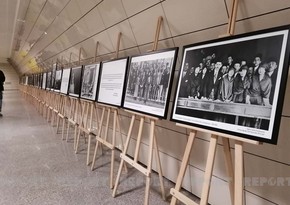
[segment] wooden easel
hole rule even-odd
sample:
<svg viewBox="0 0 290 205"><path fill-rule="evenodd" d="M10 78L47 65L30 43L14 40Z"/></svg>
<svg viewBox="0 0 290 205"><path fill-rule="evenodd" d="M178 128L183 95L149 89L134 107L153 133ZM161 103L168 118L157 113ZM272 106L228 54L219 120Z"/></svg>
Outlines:
<svg viewBox="0 0 290 205"><path fill-rule="evenodd" d="M74 151L76 148L76 143L77 133L79 113L80 102L78 98L71 96L69 96L69 110L67 124L67 131L66 140L68 143L68 139L70 127L72 125L74 128L74 135L73 139L74 143ZM69 64L70 66L71 62L71 59L72 53L70 53ZM80 56L79 59L78 64L80 64ZM81 50L80 48L80 52L81 54Z"/></svg>
<svg viewBox="0 0 290 205"><path fill-rule="evenodd" d="M95 165L96 158L97 152L99 145L103 145L110 149L111 151L111 159L110 180L110 188L112 189L114 185L114 181L113 177L114 173L115 151L116 141L116 132L118 131L120 136L121 144L121 149L122 151L124 146L123 144L123 140L120 125L120 118L119 113L117 108L112 106L100 104L98 105L102 107L102 112L101 119L99 122L99 128L98 132L96 136L96 143L94 151L93 159L91 167L91 170L93 170ZM108 133L110 122L110 116L112 112L113 114L113 128L111 141L108 137ZM104 135L102 135L102 129L104 121L104 117L106 112L107 112L107 116L106 120L105 131ZM125 169L127 170L126 166Z"/></svg>
<svg viewBox="0 0 290 205"><path fill-rule="evenodd" d="M150 185L152 169L153 149L155 149L155 154L157 165L158 170L161 189L162 196L165 201L165 194L163 181L163 177L160 159L159 155L158 144L156 139L155 130L155 125L158 118L138 113L127 110L124 110L132 114L131 121L124 149L120 156L121 157L121 161L116 179L114 189L112 195L115 198L119 183L123 165L124 165L124 162L129 163L132 167L136 169L146 176L146 182L145 195L144 204L149 204L149 199ZM140 148L142 133L145 119L148 119L150 124L149 147L147 166L147 169L138 162L138 159ZM128 150L132 132L134 124L136 120L136 116L140 116L140 121L136 145L135 149L134 158L132 159L127 156L127 152ZM160 16L158 20L153 47L154 52L157 48L161 25L163 18Z"/></svg>
<svg viewBox="0 0 290 205"><path fill-rule="evenodd" d="M99 128L98 132L96 136L96 143L94 151L93 159L91 167L92 171L94 169L96 158L97 152L99 145L103 145L107 147L107 148L111 150L111 160L110 181L110 188L112 189L114 184L114 180L113 177L114 173L115 151L116 137L116 133L117 131L116 126L118 127L118 131L120 135L121 145L121 150L123 150L123 142L121 130L120 125L120 119L118 109L117 107L107 105L99 103L98 102L98 106L103 109L102 110L101 120L99 122ZM111 142L108 138L108 133L110 122L110 116L112 112L114 116L113 119L113 130ZM117 38L117 45L115 58L118 58L119 54L120 42L122 33L120 31ZM107 118L105 128L105 132L103 136L102 132L103 124L104 120L104 116L107 111Z"/></svg>
<svg viewBox="0 0 290 205"><path fill-rule="evenodd" d="M183 127L190 130L187 143L183 157L180 170L177 178L175 187L170 190L172 196L171 205L175 205L178 200L186 204L194 205L208 205L208 200L213 169L218 137L222 137L223 147L223 151L225 159L226 170L230 180L229 182L229 187L231 199L231 203L235 205L243 205L243 162L243 144L246 143L258 145L261 144L257 141L252 140L244 139L234 136L216 132L191 126L189 126L177 123L177 126ZM191 151L195 138L197 131L211 134L208 154L201 196L199 204L193 201L180 192L181 187L188 163ZM230 16L227 33L225 36L233 35L238 4L238 0L233 0L231 16ZM229 139L233 139L235 146L235 170L233 167Z"/></svg>
<svg viewBox="0 0 290 205"><path fill-rule="evenodd" d="M66 141L68 142L69 132L71 125L74 127L74 151L76 147L76 146L77 127L78 127L77 121L79 109L79 99L71 96L69 96L69 107L70 107L68 116L67 125Z"/></svg>
<svg viewBox="0 0 290 205"><path fill-rule="evenodd" d="M88 136L88 140L87 155L87 159L86 163L88 166L89 162L90 152L91 140L91 136L94 135L92 127L93 120L94 118L93 113L96 113L96 118L98 122L98 108L97 110L96 105L94 102L82 99L81 98L80 103L81 113L79 126L78 127L77 141L76 142L75 153L77 153L80 139L81 133L89 135Z"/></svg>
<svg viewBox="0 0 290 205"><path fill-rule="evenodd" d="M67 103L68 99L67 95L60 93L59 94L60 100L59 111L57 115L57 125L56 132L58 135L58 132L60 124L60 120L62 119L62 128L61 132L62 136L62 139L64 139L64 131L65 123L67 120L67 116L66 112L67 108ZM60 64L62 70L64 66L63 65L63 55L61 58L61 62Z"/></svg>
<svg viewBox="0 0 290 205"><path fill-rule="evenodd" d="M57 115L57 120L56 133L58 134L60 124L60 120L62 120L62 130L61 128L62 139L64 139L64 129L65 123L67 120L66 110L67 108L67 103L68 97L66 95L59 93L60 97L60 100L59 111Z"/></svg>
<svg viewBox="0 0 290 205"><path fill-rule="evenodd" d="M70 108L69 110L68 106L70 102L70 99L68 95L60 93L60 94L62 97L62 108L58 115L57 130L58 131L60 120L61 118L62 120L62 127L61 132L62 136L62 140L64 140L65 125L69 123L68 120L68 118L70 114ZM69 65L67 66L68 68L71 64L71 57L72 53L70 53L69 62L65 65ZM64 67L63 60L63 56L62 59L62 67ZM68 135L68 131L67 129L67 133Z"/></svg>
<svg viewBox="0 0 290 205"><path fill-rule="evenodd" d="M92 135L96 135L93 132L92 125L94 117L93 114L95 113L97 121L98 123L99 121L99 115L97 107L95 102L83 99L80 100L80 105L82 109L81 116L80 120L81 119L78 129L79 127L77 138L75 153L79 152L78 151L78 147L81 134L82 132L85 136L86 133L88 136L88 140L87 155L87 159L86 164L88 165L90 161L90 155L91 139ZM97 40L96 46L94 60L95 63L96 61L97 54L99 42ZM81 49L80 51L80 57L81 55ZM80 58L79 56L79 60L80 62ZM99 129L99 127L96 128Z"/></svg>

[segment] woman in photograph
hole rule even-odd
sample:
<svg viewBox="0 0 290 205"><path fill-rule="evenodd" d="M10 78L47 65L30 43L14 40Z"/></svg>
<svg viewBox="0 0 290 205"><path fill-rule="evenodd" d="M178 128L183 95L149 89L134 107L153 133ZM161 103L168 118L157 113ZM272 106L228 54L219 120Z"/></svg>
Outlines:
<svg viewBox="0 0 290 205"><path fill-rule="evenodd" d="M225 102L231 102L233 99L233 87L234 79L235 69L232 67L230 67L227 75L224 76L221 81L220 92L220 97L219 99Z"/></svg>
<svg viewBox="0 0 290 205"><path fill-rule="evenodd" d="M238 103L245 103L246 101L246 95L248 90L250 86L250 81L247 75L248 68L247 66L243 66L242 65L241 70L236 76L234 80L233 87L233 102Z"/></svg>

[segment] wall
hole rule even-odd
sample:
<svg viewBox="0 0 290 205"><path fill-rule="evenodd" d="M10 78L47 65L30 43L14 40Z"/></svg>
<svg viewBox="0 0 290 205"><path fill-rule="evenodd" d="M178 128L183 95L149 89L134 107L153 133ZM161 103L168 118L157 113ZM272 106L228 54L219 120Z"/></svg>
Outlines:
<svg viewBox="0 0 290 205"><path fill-rule="evenodd" d="M6 80L4 84L4 87L5 91L14 90L18 89L19 79L17 73L16 74L15 70L10 64L6 63L0 63L0 70L2 70L4 72Z"/></svg>
<svg viewBox="0 0 290 205"><path fill-rule="evenodd" d="M83 47L85 51L81 57L87 62L92 61L95 50L95 44L98 40L100 44L98 52L99 56L98 60L105 60L111 58L115 51L118 31L122 32L120 57L142 53L151 49L158 16L164 16L164 23L161 30L159 48L178 46L214 39L225 33L231 4L231 0L184 0L180 1L172 0L161 1L157 0L128 0L82 1L82 7L78 6L81 1L71 0L63 10L59 9L58 19L53 21L48 18L46 24L47 35L39 40L24 60L16 53L14 59L20 67L22 72L30 72L29 56L40 54L39 60L48 65L60 58L67 63L71 52L73 61L78 59L79 48ZM245 167L244 171L248 181L245 185L245 205L260 205L289 204L290 198L289 192L290 162L289 153L290 141L289 137L290 111L290 82L289 75L280 129L279 140L277 146L266 144L259 146L245 145L244 157ZM273 27L290 23L290 1L280 0L273 1L245 0L240 2L237 18L236 30L237 34ZM159 121L157 127L157 133L161 154L164 176L172 181L176 180L187 138L188 130L175 126L171 121ZM202 133L198 133L185 178L183 187L196 195L200 196L209 141L209 135ZM221 205L230 204L230 200L221 143L219 142L213 174L214 174L209 200L210 204ZM140 157L144 163L148 147L148 139L144 138L142 142ZM127 132L129 120L127 113L122 112L122 120L123 134ZM175 82L177 77L181 59L181 48L175 72ZM26 38L30 31L36 36L29 40L38 39L36 30L27 30ZM262 186L255 180L266 179L267 183ZM284 183L275 184L276 180L285 180ZM148 134L148 123L145 128ZM133 145L129 150L132 154ZM170 108L172 107L172 95ZM136 128L134 133L136 137Z"/></svg>

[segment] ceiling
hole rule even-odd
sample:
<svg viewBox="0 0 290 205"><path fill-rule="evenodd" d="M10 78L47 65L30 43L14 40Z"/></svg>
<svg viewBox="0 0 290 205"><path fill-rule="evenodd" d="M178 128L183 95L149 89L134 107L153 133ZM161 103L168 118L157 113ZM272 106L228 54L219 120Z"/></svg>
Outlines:
<svg viewBox="0 0 290 205"><path fill-rule="evenodd" d="M21 74L34 73L49 69L56 62L66 65L70 62L78 62L79 58L85 63L93 62L96 52L96 43L100 42L97 51L98 60L106 60L115 56L118 32L122 32L120 44L120 57L139 54L151 50L158 16L162 16L164 20L160 31L158 49L184 45L216 38L225 33L231 8L232 0L182 0L182 2L174 0L0 0L0 62L9 58L9 63ZM264 0L262 4L260 0L244 0L239 3L237 16L236 33L242 33L289 23L290 15L290 1L280 0Z"/></svg>
<svg viewBox="0 0 290 205"><path fill-rule="evenodd" d="M0 3L0 20L1 18L0 25L0 62L3 63L7 62L7 57L8 59L11 55L13 45L13 38L15 30L16 24L20 22L17 21L16 13L17 15L18 11L20 0L1 0Z"/></svg>

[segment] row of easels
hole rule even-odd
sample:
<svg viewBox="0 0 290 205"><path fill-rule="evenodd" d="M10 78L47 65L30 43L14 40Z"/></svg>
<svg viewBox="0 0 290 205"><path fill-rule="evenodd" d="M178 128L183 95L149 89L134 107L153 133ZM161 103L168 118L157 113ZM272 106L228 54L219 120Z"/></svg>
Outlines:
<svg viewBox="0 0 290 205"><path fill-rule="evenodd" d="M157 137L155 133L155 126L158 118L130 111L131 110L123 110L131 115L131 119L126 140L124 146L123 144L120 121L119 108L107 105L59 94L52 106L50 101L41 104L47 104L46 109L54 112L59 109L58 113L57 128L62 118L63 122L62 137L64 139L65 122L67 125L67 135L66 140L68 140L69 132L69 127L74 127L74 149L77 154L80 141L80 137L88 138L87 161L87 165L90 165L91 140L93 136L96 140L93 157L90 169L94 169L98 149L105 147L111 151L110 187L113 191L112 196L116 198L121 176L123 169L127 171L126 164L141 172L146 178L146 183L144 200L144 204L149 204L150 183L151 181L153 155L155 155L159 177L162 197L165 201L165 192L163 182L162 168L159 155ZM227 172L229 179L229 188L232 205L243 205L243 149L244 143L259 144L259 142L240 138L199 128L181 124L176 125L190 130L181 165L175 187L169 191L172 196L171 205L175 205L178 200L185 204L200 205L207 205L209 197L212 176L218 140L218 137L222 139L225 162ZM181 193L181 187L188 164L191 151L193 147L197 132L207 133L211 134L201 195L199 204L193 201ZM147 154L147 163L141 164L139 160L139 156L144 129L145 121L147 121L149 126L149 144ZM121 160L115 181L114 179L115 153L117 133L119 133L120 146L121 150L120 158ZM129 157L128 153L134 127L138 122L139 124L135 148L133 157ZM234 140L235 153L234 158L235 165L233 165L229 140ZM49 99L55 94L43 90L42 99ZM34 95L39 95L41 93L31 89L22 89L29 94ZM97 132L96 134L91 126L96 122ZM111 136L108 132L112 124L112 131ZM36 96L29 97L30 100L36 99ZM99 110L101 110L101 118L99 118Z"/></svg>
<svg viewBox="0 0 290 205"><path fill-rule="evenodd" d="M183 157L180 170L177 178L175 187L170 190L172 196L171 205L175 205L178 200L186 204L195 205L207 205L209 196L211 182L218 140L219 137L222 138L224 158L225 158L225 164L229 180L228 182L231 199L231 203L235 205L243 205L243 175L244 177L243 168L243 143L247 143L259 145L259 142L251 140L245 139L241 140L241 139L237 137L203 129L196 127L189 126L177 123L177 126L183 127L190 130L187 143ZM181 187L189 160L190 155L195 139L197 131L211 134L210 141L205 171L203 183L202 191L199 204L193 201L180 192ZM235 165L233 166L229 140L234 139L235 153Z"/></svg>
<svg viewBox="0 0 290 205"><path fill-rule="evenodd" d="M155 133L155 125L158 118L153 117L126 110L127 112L131 113L131 120L126 141L125 146L120 156L121 160L116 180L112 196L115 197L117 192L118 187L123 166L125 162L127 163L140 172L146 177L146 184L145 193L144 204L149 204L149 196L152 168L153 150L155 151L155 155L156 159L160 183L162 196L165 201L165 193L164 189L162 169L159 154L158 145ZM149 140L149 148L147 157L147 162L146 167L142 166L138 159L139 153L140 152L141 138L145 136L142 133L144 125L145 119L149 120L150 127ZM141 118L140 119L136 144L133 158L128 157L128 150L130 141L132 138L132 133L135 122L137 117Z"/></svg>
<svg viewBox="0 0 290 205"><path fill-rule="evenodd" d="M152 168L153 150L156 158L162 196L165 201L165 194L163 180L162 168L159 155L157 139L155 133L155 126L157 118L126 110L125 111L131 114L131 120L124 148L123 147L123 142L121 142L122 153L120 155L121 160L115 183L113 179L114 157L114 152L116 145L116 133L119 132L121 141L122 138L120 122L119 109L115 107L89 102L76 98L65 96L57 98L53 103L51 95L55 95L45 90L43 97L42 103L47 110L47 119L49 119L53 112L58 113L57 128L61 119L63 119L62 132L62 138L64 139L65 122L67 125L67 130L66 140L68 140L69 132L70 127L74 127L74 149L76 154L78 150L80 138L82 135L85 139L88 134L87 165L90 165L90 157L91 137L95 136L96 141L91 169L93 169L95 164L98 147L107 147L111 152L110 188L113 189L112 197L116 196L119 183L123 167L128 164L146 176L146 182L144 204L149 204L149 196ZM186 204L196 205L198 204L185 196L180 191L191 152L196 136L197 131L211 134L210 141L201 197L199 205L207 205L208 201L218 138L222 138L224 155L229 179L229 187L232 205L243 205L243 143L259 144L259 142L248 140L241 140L236 137L206 130L195 127L178 124L177 125L190 130L190 132L182 161L181 167L177 178L175 187L170 190L172 196L171 205L175 205L178 200ZM144 123L146 118L149 122L150 126L148 158L145 167L139 162L138 158L140 150L141 140L144 135L142 134ZM140 118L136 145L133 158L128 156L128 151L134 125L139 117ZM233 0L232 10L229 21L227 35L232 35L234 30L238 0ZM153 49L154 52L157 48L162 19L159 16L157 25ZM235 152L235 168L233 166L229 142L230 138L234 140ZM113 112L113 127L112 138L108 137L110 121L110 116ZM94 133L92 127L94 112L97 117L97 133ZM118 36L116 57L118 57L121 33ZM31 90L29 89L23 89L26 97ZM98 116L98 109L102 109L101 120ZM97 54L98 41L95 48ZM79 60L80 62L81 50L80 48ZM105 125L103 125L105 121L105 115L107 116ZM106 128L103 134L103 127ZM95 61L97 55L95 53Z"/></svg>

